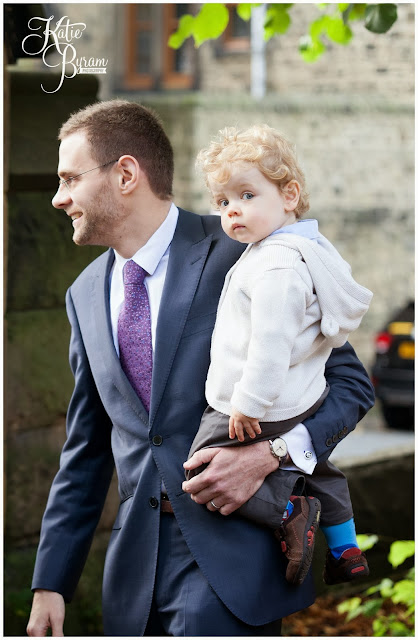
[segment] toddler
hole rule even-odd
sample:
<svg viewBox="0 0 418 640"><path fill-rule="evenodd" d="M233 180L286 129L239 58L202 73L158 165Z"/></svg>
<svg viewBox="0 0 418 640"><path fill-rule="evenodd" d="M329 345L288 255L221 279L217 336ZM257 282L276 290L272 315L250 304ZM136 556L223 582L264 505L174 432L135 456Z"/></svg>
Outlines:
<svg viewBox="0 0 418 640"><path fill-rule="evenodd" d="M269 440L271 452L279 461L279 469L268 476L256 494L237 511L243 515L272 528L287 559L286 579L293 584L301 584L309 570L319 518L328 544L324 579L329 585L369 574L366 556L358 549L349 490L344 474L327 461L319 463L305 473L292 464L287 445L292 433L308 435L302 421L318 410L328 392L323 369L332 349L345 343L349 333L357 328L371 301L372 293L353 280L350 268L330 242L319 232L317 220L299 220L310 209L303 172L299 167L291 144L275 130L263 124L244 131L228 128L220 132L220 137L198 154L197 165L202 169L215 206L220 212L223 230L231 238L248 245L240 258L227 274L218 307L211 347L211 361L206 384L207 407L189 455L204 447L246 445L258 440ZM214 497L212 504L215 509L222 509ZM343 438L348 430L343 428L338 437Z"/></svg>

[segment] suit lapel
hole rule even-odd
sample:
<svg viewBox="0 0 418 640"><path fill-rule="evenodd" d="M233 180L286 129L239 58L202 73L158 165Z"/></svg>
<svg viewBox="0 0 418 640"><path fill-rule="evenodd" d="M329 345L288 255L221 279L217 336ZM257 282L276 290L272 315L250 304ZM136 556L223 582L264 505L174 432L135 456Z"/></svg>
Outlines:
<svg viewBox="0 0 418 640"><path fill-rule="evenodd" d="M109 280L110 274L114 261L114 254L113 250L109 250L105 268L101 267L97 272L93 282L93 304L91 304L92 321L92 325L96 327L96 339L97 347L104 361L106 369L112 377L113 383L129 404L135 411L144 424L148 426L148 414L137 394L134 390L121 367L119 358L114 345L111 323L110 304L110 291Z"/></svg>
<svg viewBox="0 0 418 640"><path fill-rule="evenodd" d="M150 423L152 423L161 401L188 314L194 297L212 240L212 235L206 236L201 219L194 214L180 210L178 222L171 245L167 271L157 324L156 349L154 355Z"/></svg>

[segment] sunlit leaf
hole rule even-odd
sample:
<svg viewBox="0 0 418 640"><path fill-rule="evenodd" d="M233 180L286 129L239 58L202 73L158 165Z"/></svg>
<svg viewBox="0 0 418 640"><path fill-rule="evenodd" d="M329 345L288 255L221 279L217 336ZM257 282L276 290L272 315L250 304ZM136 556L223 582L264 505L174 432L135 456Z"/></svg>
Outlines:
<svg viewBox="0 0 418 640"><path fill-rule="evenodd" d="M383 598L378 598L376 599L371 599L365 602L362 607L362 612L364 616L370 617L375 616L380 609L383 603Z"/></svg>
<svg viewBox="0 0 418 640"><path fill-rule="evenodd" d="M329 38L336 43L345 45L349 43L352 38L352 32L350 28L344 22L341 18L337 17L328 17L326 25L326 32Z"/></svg>
<svg viewBox="0 0 418 640"><path fill-rule="evenodd" d="M402 564L406 559L414 555L415 551L415 542L411 540L406 540L404 541L396 541L391 545L389 554L388 559L392 566L395 568Z"/></svg>
<svg viewBox="0 0 418 640"><path fill-rule="evenodd" d="M250 20L251 16L252 8L261 6L261 3L243 3L237 5L236 10L238 15L242 20L246 21Z"/></svg>
<svg viewBox="0 0 418 640"><path fill-rule="evenodd" d="M341 614L346 613L350 614L356 612L356 616L360 611L358 611L362 601L360 597L354 597L346 600L337 605L337 611Z"/></svg>
<svg viewBox="0 0 418 640"><path fill-rule="evenodd" d="M365 28L374 33L384 33L388 31L397 19L397 8L395 4L368 4L365 11Z"/></svg>
<svg viewBox="0 0 418 640"><path fill-rule="evenodd" d="M357 534L356 538L357 540L358 548L362 551L366 551L373 547L377 542L378 540L378 536L374 534L373 535L361 534Z"/></svg>
<svg viewBox="0 0 418 640"><path fill-rule="evenodd" d="M265 39L268 40L272 37L278 34L285 34L291 24L291 20L287 10L293 5L285 4L269 4L266 13L266 18L264 27L265 33Z"/></svg>
<svg viewBox="0 0 418 640"><path fill-rule="evenodd" d="M213 4L204 4L198 15L195 18L193 33L196 45L199 46L205 41L209 39L213 39L219 37L225 29L229 20L229 13L224 4L215 3Z"/></svg>
<svg viewBox="0 0 418 640"><path fill-rule="evenodd" d="M198 14L194 17L188 14L185 15L180 19L178 28L176 32L169 37L169 46L178 49L188 37L193 36L196 46L200 46L206 40L218 38L224 31L229 21L229 14L228 10L224 4L216 3L211 4L204 4Z"/></svg>
<svg viewBox="0 0 418 640"><path fill-rule="evenodd" d="M178 27L177 31L170 36L168 43L171 48L177 49L181 46L186 39L192 35L194 20L193 16L186 14L180 18Z"/></svg>
<svg viewBox="0 0 418 640"><path fill-rule="evenodd" d="M303 59L307 62L315 62L326 50L325 45L319 40L313 41L310 36L305 36L300 39L299 48L299 52Z"/></svg>
<svg viewBox="0 0 418 640"><path fill-rule="evenodd" d="M414 601L415 597L415 586L413 581L409 580L402 580L395 583L393 588L392 601L397 604L402 603L409 607Z"/></svg>

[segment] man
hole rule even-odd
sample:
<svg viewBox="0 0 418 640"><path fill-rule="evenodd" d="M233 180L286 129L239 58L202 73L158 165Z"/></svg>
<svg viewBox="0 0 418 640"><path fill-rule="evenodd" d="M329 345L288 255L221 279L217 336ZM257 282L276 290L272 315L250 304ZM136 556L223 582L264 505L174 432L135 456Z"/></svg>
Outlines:
<svg viewBox="0 0 418 640"><path fill-rule="evenodd" d="M240 636L280 635L280 618L313 603L312 582L310 575L301 587L288 586L285 579L285 559L270 531L233 514L280 464L266 441L240 448L216 448L198 451L187 467L209 464L205 471L185 483L183 465L205 408L204 386L209 363L210 340L224 276L244 248L222 233L217 216L198 216L176 208L172 203L173 156L171 146L157 118L141 105L117 100L92 105L71 116L61 129L58 175L61 183L52 203L72 218L74 243L102 245L112 248L89 265L67 292L67 311L71 325L70 362L76 383L68 412L66 441L45 512L32 587L35 593L27 634L42 637L50 626L54 635L63 635L64 602L72 600L106 496L114 465L117 470L121 503L108 548L103 578L103 621L106 635ZM294 461L309 458L319 461L327 459L336 443L352 430L373 403L373 391L365 372L349 344L333 352L326 369L330 392L319 412L295 429L298 434L288 449Z"/></svg>

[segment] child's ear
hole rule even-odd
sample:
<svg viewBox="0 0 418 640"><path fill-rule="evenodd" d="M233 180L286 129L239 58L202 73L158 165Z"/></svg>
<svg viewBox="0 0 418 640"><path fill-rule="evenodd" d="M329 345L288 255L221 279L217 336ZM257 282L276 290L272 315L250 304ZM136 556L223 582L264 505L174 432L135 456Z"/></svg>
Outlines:
<svg viewBox="0 0 418 640"><path fill-rule="evenodd" d="M300 197L300 186L297 180L292 180L286 184L282 190L282 194L284 199L284 205L285 211L289 212L294 211L298 204Z"/></svg>

